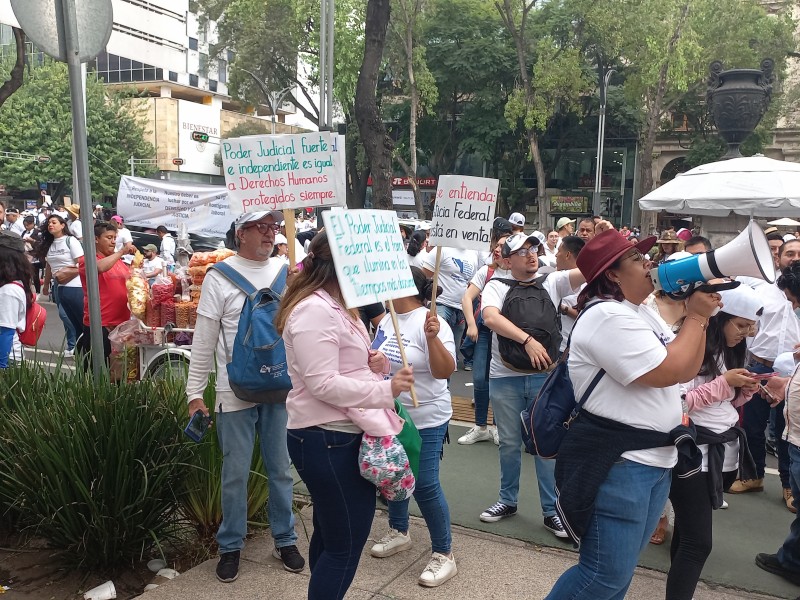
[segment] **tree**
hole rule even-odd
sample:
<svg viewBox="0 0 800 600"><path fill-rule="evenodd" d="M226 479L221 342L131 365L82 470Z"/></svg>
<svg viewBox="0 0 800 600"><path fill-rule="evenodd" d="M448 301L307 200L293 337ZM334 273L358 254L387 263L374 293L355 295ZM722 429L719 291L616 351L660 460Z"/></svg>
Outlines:
<svg viewBox="0 0 800 600"><path fill-rule="evenodd" d="M435 81L428 67L425 55L426 49L419 43L420 33L420 23L427 5L426 0L394 0L394 16L389 25L396 41L398 50L397 55L398 70L405 68L404 87L409 99L409 160L407 164L399 152L394 156L408 176L414 196L417 213L421 219L425 217L426 211L417 181L418 166L417 143L417 127L421 114L436 102L438 94Z"/></svg>
<svg viewBox="0 0 800 600"><path fill-rule="evenodd" d="M495 5L513 41L516 52L519 77L518 83L506 106L506 116L511 125L522 122L527 140L530 154L537 176L537 200L539 211L538 226L543 227L548 215L546 192L546 172L541 153L539 135L545 131L551 119L560 111L568 111L576 108L579 98L590 89L583 67L584 63L580 49L574 46L572 36L557 38L548 34L550 23L540 17L547 13L533 14L535 0L496 0Z"/></svg>
<svg viewBox="0 0 800 600"><path fill-rule="evenodd" d="M0 135L4 151L51 156L48 164L30 164L18 161L3 161L3 182L8 186L18 188L35 187L38 181L72 181L72 123L67 69L65 64L47 60L43 66L33 68L26 74L23 86L0 107ZM109 93L103 84L90 76L86 84L87 107L87 134L91 186L94 196L116 195L121 175L129 170L128 161L132 155L138 158L155 158L154 148L144 138L145 131L142 116L122 97Z"/></svg>
<svg viewBox="0 0 800 600"><path fill-rule="evenodd" d="M12 29L15 42L15 56L13 66L8 74L8 77L0 87L0 106L16 91L20 88L23 82L23 78L25 61L25 35L22 29L14 27Z"/></svg>
<svg viewBox="0 0 800 600"><path fill-rule="evenodd" d="M383 57L387 29L391 13L390 0L368 0L365 24L365 40L363 58L356 89L355 102L355 113L361 139L370 167L373 185L373 207L380 209L393 209L392 195L392 163L393 143L387 134L376 100L377 80Z"/></svg>

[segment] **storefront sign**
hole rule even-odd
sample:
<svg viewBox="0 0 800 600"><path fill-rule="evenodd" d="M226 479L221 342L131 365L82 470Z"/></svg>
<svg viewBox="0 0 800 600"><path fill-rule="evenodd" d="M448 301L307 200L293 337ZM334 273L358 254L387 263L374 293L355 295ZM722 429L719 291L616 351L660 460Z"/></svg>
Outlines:
<svg viewBox="0 0 800 600"><path fill-rule="evenodd" d="M579 196L552 196L550 199L550 213L567 213L572 214L585 213L589 212L589 200L587 197Z"/></svg>

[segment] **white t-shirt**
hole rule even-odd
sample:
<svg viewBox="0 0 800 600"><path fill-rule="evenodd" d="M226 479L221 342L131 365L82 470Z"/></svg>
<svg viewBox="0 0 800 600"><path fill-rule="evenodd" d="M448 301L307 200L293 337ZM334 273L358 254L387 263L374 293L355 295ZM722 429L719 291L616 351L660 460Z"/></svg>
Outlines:
<svg viewBox="0 0 800 600"><path fill-rule="evenodd" d="M23 347L20 342L16 330L24 330L26 323L26 301L24 289L15 283L9 283L0 287L0 327L5 327L15 330L9 357L9 363L13 361L20 362L23 358Z"/></svg>
<svg viewBox="0 0 800 600"><path fill-rule="evenodd" d="M79 240L81 240L83 236L82 224L79 218L75 220L70 222L69 225L69 230L71 234Z"/></svg>
<svg viewBox="0 0 800 600"><path fill-rule="evenodd" d="M144 259L142 266L143 273L146 278L152 277L155 271L161 269L161 274L164 274L164 261L160 257L156 256L152 260L148 259Z"/></svg>
<svg viewBox="0 0 800 600"><path fill-rule="evenodd" d="M132 243L133 241L131 232L127 228L123 227L117 230L117 235L115 245L115 252L120 250L126 243ZM127 264L131 264L133 260L134 256L129 254L127 254L122 257L123 262Z"/></svg>
<svg viewBox="0 0 800 600"><path fill-rule="evenodd" d="M437 298L437 303L454 308L461 309L461 300L468 285L476 270L478 262L475 251L442 247L438 283L442 288L442 292ZM434 271L436 263L436 251L430 251L423 260L423 268Z"/></svg>
<svg viewBox="0 0 800 600"><path fill-rule="evenodd" d="M561 353L566 349L567 343L575 322L575 319L566 314L561 313L561 322L562 342L559 349ZM561 305L566 305L571 308L575 308L580 291L582 291L586 284L582 284L579 288L578 293L568 295L563 297L561 301Z"/></svg>
<svg viewBox="0 0 800 600"><path fill-rule="evenodd" d="M220 274L210 268L204 279L197 311L199 315L207 317L221 324L220 334L217 339L215 351L216 361L216 411L222 409L227 412L245 409L254 405L238 399L230 388L226 367L229 358L228 353L232 353L241 313L245 300L245 294L232 284ZM257 289L268 287L272 284L280 269L285 265L283 261L275 257L266 262L249 260L236 255L224 260L247 279ZM187 394L191 397L195 397L195 392L205 386L209 372L214 369L214 364L202 365L191 363L187 383Z"/></svg>
<svg viewBox="0 0 800 600"><path fill-rule="evenodd" d="M776 285L763 280L750 277L737 276L736 280L751 287L759 296L763 303L763 312L758 321L758 328L754 338L748 338L748 346L753 355L766 360L774 361L780 353L793 351L795 346L800 342L800 328L790 303Z"/></svg>
<svg viewBox="0 0 800 600"><path fill-rule="evenodd" d="M170 265L174 264L174 259L176 251L176 243L174 238L168 233L161 239L160 252L160 257L164 260L165 264Z"/></svg>
<svg viewBox="0 0 800 600"><path fill-rule="evenodd" d="M570 271L561 271L552 273L546 277L542 283L542 287L547 291L555 307L558 307L563 297L576 291L570 285L569 277ZM508 284L499 281L500 277L496 273L484 287L481 299L481 310L492 306L502 311L503 302L510 288ZM501 359L497 334L493 332L492 339L492 356L490 366L490 379L494 378L526 376L530 374L511 370L504 365ZM509 278L513 278L508 272Z"/></svg>
<svg viewBox="0 0 800 600"><path fill-rule="evenodd" d="M601 367L607 371L583 406L588 412L642 429L667 432L680 425L683 416L679 385L660 388L650 387L634 383L636 379L658 367L667 357L666 345L674 339L674 335L654 312L645 306L637 306L629 302L608 301L586 309L574 328L568 363L570 376L578 399ZM678 460L675 445L622 453L623 458L646 465L667 468L673 467Z"/></svg>
<svg viewBox="0 0 800 600"><path fill-rule="evenodd" d="M710 405L697 408L691 411L689 415L694 423L707 428L715 433L723 433L738 424L739 418L738 412L731 403L735 395L735 389L729 396L722 398ZM733 441L725 444L725 452L723 464L723 472L729 472L738 469L738 441ZM714 377L703 375L699 375L691 381L680 385L680 391L682 395L714 379ZM708 444L697 445L703 454L702 467L703 472L708 470ZM721 373L728 371L721 356L718 365Z"/></svg>
<svg viewBox="0 0 800 600"><path fill-rule="evenodd" d="M396 315L408 362L414 366L415 391L420 405L415 408L409 392L402 392L398 398L408 410L417 428L432 428L448 422L452 415L451 395L446 380L433 378L430 368L430 358L427 341L424 332L424 325L429 313L428 309L421 307L408 313ZM403 366L390 313L386 314L379 324L371 348L381 351L390 361L390 377ZM440 323L439 338L453 358L455 364L455 346L451 329L442 318L438 317Z"/></svg>
<svg viewBox="0 0 800 600"><path fill-rule="evenodd" d="M407 254L407 258L409 266L413 267L424 268L424 261L426 257L429 253L424 249L420 249L416 256L412 256L409 254Z"/></svg>
<svg viewBox="0 0 800 600"><path fill-rule="evenodd" d="M54 240L47 253L46 260L50 267L53 274L63 268L76 266L78 258L84 256L84 251L81 242L74 237L64 236L54 239ZM77 276L65 284L58 284L64 287L81 287L80 278Z"/></svg>
<svg viewBox="0 0 800 600"><path fill-rule="evenodd" d="M17 235L21 237L25 233L25 229L23 219L18 216L16 221L13 224L9 221L6 222L6 230Z"/></svg>

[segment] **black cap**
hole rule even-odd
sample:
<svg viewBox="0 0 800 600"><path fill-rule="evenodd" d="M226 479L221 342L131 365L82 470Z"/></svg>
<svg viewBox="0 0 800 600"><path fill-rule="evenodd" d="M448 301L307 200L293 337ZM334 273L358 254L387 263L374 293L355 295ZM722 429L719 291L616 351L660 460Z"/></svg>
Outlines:
<svg viewBox="0 0 800 600"><path fill-rule="evenodd" d="M512 225L507 219L500 217L496 217L493 223L492 229L496 236L503 234L511 234L513 230Z"/></svg>

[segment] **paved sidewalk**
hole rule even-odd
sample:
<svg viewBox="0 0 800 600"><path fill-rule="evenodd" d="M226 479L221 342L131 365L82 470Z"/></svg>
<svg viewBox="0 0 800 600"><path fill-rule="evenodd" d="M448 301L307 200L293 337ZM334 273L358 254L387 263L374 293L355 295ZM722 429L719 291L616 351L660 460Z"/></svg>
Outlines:
<svg viewBox="0 0 800 600"><path fill-rule="evenodd" d="M457 526L453 530L453 547L459 571L458 575L438 588L429 589L418 586L417 579L424 568L430 555L430 544L424 521L412 517L410 532L415 545L409 550L385 559L374 559L369 554L370 541L364 551L356 577L346 597L351 600L411 599L462 600L468 599L533 600L544 598L560 574L575 562L576 555L568 551L543 547ZM207 561L152 591L139 597L143 600L208 600L222 598L241 600L272 598L290 600L307 598L308 568L298 575L285 572L277 559L272 558L272 541L267 532L258 534L249 540L242 554L239 579L231 584L219 583L215 576L216 559ZM627 598L633 600L655 600L665 597L665 575L661 572L638 568ZM712 588L701 582L694 596L694 600L771 599L776 597L759 595L720 587ZM303 533L303 524L311 535L311 509L306 507L298 517L299 549L307 558L308 541ZM378 539L387 530L386 512L377 510L370 540Z"/></svg>

